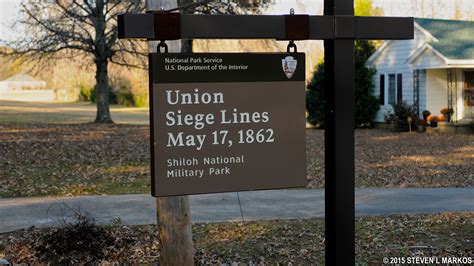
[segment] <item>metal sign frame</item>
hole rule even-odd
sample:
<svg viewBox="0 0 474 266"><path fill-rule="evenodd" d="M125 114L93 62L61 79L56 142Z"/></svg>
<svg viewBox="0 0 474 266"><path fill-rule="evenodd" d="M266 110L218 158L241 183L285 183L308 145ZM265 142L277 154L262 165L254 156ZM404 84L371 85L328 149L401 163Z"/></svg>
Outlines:
<svg viewBox="0 0 474 266"><path fill-rule="evenodd" d="M167 40L184 38L199 39L235 39L324 40L326 94L325 133L325 252L327 265L355 265L355 232L354 179L355 175L354 154L354 40L359 39L414 39L414 19L395 17L362 17L354 16L354 0L324 0L324 16L292 15L182 15L174 13L154 12L142 14L121 14L118 18L118 28L119 38L144 38L150 40Z"/></svg>
<svg viewBox="0 0 474 266"><path fill-rule="evenodd" d="M390 17L365 17L346 15L336 15L314 16L297 14L293 15L189 15L176 13L158 12L139 14L127 13L118 15L118 38L144 38L150 40L172 40L184 38L199 39L266 39L289 40L314 40L337 39L377 39L381 40L413 38L414 18Z"/></svg>

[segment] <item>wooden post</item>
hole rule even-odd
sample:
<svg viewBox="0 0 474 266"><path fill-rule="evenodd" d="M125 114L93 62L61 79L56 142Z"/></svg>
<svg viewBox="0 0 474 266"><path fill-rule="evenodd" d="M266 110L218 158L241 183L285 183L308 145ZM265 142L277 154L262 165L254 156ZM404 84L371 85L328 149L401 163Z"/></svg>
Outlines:
<svg viewBox="0 0 474 266"><path fill-rule="evenodd" d="M157 216L158 236L160 243L160 265L186 266L194 264L194 251L192 237L192 232L189 200L189 196L175 196L171 197L156 197ZM147 10L154 10L168 9L177 7L177 0L147 0ZM171 51L179 51L179 41L175 41L169 45ZM149 42L150 52L156 52L156 41L154 42ZM151 115L149 119L153 119Z"/></svg>
<svg viewBox="0 0 474 266"><path fill-rule="evenodd" d="M188 196L175 196L173 197L157 197L156 201L157 205L158 231L160 242L160 259L161 265L174 265L179 266L192 265L194 264L193 259L194 254L190 216L190 209Z"/></svg>

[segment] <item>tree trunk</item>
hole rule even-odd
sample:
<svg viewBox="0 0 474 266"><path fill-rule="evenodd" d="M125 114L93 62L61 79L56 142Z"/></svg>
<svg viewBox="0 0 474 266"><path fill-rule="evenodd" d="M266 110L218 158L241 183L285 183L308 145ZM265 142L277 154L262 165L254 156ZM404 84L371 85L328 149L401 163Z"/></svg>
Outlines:
<svg viewBox="0 0 474 266"><path fill-rule="evenodd" d="M109 106L109 96L108 67L108 61L110 57L110 48L107 47L106 34L105 35L106 27L106 15L105 17L106 4L104 0L95 0L95 6L94 11L97 17L94 23L95 31L95 40L94 44L95 48L96 80L97 112L95 122L98 123L113 123L110 113Z"/></svg>
<svg viewBox="0 0 474 266"><path fill-rule="evenodd" d="M191 225L189 200L188 196L176 196L174 197L160 197L156 198L157 209L158 235L160 242L160 261L161 265L185 266L190 265L194 265L194 250L192 238L192 230ZM147 0L147 10L160 10L162 7L167 9L177 7L176 0ZM152 41L148 44L156 46Z"/></svg>
<svg viewBox="0 0 474 266"><path fill-rule="evenodd" d="M95 122L98 123L113 123L110 115L109 106L109 89L110 91L108 80L108 64L107 60L97 60L96 63L96 82L97 104L97 112Z"/></svg>
<svg viewBox="0 0 474 266"><path fill-rule="evenodd" d="M158 229L160 244L160 259L161 265L174 265L179 266L192 265L194 264L193 260L194 254L190 216L190 210L188 196L178 196L176 197L165 197L157 198L157 207Z"/></svg>

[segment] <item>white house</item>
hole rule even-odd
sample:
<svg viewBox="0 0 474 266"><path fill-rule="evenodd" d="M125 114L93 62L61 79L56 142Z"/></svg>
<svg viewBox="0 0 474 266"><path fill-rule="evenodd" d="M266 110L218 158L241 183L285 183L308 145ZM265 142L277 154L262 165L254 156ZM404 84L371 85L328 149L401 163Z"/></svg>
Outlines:
<svg viewBox="0 0 474 266"><path fill-rule="evenodd" d="M46 82L44 81L37 80L30 76L31 75L22 74L18 74L0 82L0 90L4 91L15 90L41 89L45 89L46 85Z"/></svg>
<svg viewBox="0 0 474 266"><path fill-rule="evenodd" d="M55 91L46 89L47 81L37 80L30 76L25 74L18 74L0 82L0 100L21 101L52 101L56 99Z"/></svg>
<svg viewBox="0 0 474 266"><path fill-rule="evenodd" d="M387 41L368 59L368 64L376 67L377 71L375 79L375 93L379 98L381 107L376 116L375 122L384 122L384 115L391 110L393 105L402 100L418 108L420 117L423 110L428 110L434 115L439 115L442 108L452 108L454 112L452 118L452 122L467 122L474 121L474 21L462 21L415 18L415 34L413 40L393 40Z"/></svg>

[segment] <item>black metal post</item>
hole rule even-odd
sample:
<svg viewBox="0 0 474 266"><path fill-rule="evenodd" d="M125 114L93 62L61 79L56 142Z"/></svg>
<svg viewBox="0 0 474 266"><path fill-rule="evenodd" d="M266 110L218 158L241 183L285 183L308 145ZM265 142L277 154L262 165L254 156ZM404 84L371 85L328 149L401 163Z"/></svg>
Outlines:
<svg viewBox="0 0 474 266"><path fill-rule="evenodd" d="M355 265L355 231L354 182L355 173L354 158L354 128L355 124L354 97L354 38L350 39L324 40L325 56L325 70L326 107L325 130L325 229L326 234L325 241L326 265ZM354 15L353 6L353 0L326 0L324 9L325 15ZM344 27L344 34L350 35L354 33L348 27ZM336 30L338 27L338 20L336 20ZM342 19L341 23L346 22Z"/></svg>

